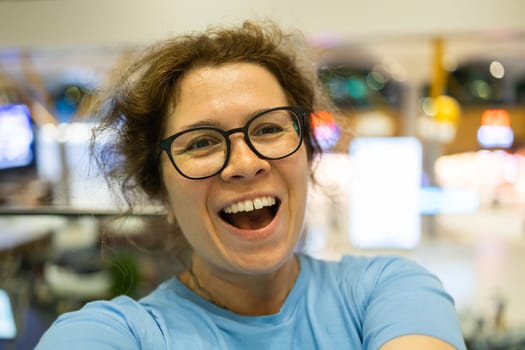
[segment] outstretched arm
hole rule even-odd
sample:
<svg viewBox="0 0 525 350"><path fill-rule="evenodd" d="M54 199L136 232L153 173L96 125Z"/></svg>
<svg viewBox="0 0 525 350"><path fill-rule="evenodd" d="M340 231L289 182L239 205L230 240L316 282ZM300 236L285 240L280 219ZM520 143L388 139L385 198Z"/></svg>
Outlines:
<svg viewBox="0 0 525 350"><path fill-rule="evenodd" d="M421 335L407 335L405 336L398 337L389 341L382 346L381 346L380 350L417 350L421 349L430 350L454 350L455 348L451 345L439 339L433 337Z"/></svg>

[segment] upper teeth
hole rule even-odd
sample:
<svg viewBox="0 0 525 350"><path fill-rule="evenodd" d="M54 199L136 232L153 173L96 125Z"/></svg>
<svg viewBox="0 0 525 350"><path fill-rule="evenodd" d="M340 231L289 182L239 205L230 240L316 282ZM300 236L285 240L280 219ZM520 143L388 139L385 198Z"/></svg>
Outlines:
<svg viewBox="0 0 525 350"><path fill-rule="evenodd" d="M264 196L266 197L261 197L250 200L246 200L235 203L230 205L223 209L224 213L231 214L239 212L247 212L252 211L256 209L260 209L264 207L273 206L276 202L276 198L269 196Z"/></svg>

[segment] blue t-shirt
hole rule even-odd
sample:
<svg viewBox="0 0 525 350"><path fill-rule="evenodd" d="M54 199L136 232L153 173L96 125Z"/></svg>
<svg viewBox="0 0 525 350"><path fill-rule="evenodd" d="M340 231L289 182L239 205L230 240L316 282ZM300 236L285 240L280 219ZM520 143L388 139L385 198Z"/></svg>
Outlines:
<svg viewBox="0 0 525 350"><path fill-rule="evenodd" d="M54 349L223 349L376 349L392 338L408 334L419 334L437 337L460 349L465 349L453 300L444 290L439 280L419 265L406 259L397 257L361 257L347 256L337 262L320 261L307 256L300 256L300 272L296 282L279 313L266 316L242 316L221 308L200 297L174 278L165 282L149 295L138 301L122 296L109 301L90 302L80 310L62 315L43 336L37 350Z"/></svg>

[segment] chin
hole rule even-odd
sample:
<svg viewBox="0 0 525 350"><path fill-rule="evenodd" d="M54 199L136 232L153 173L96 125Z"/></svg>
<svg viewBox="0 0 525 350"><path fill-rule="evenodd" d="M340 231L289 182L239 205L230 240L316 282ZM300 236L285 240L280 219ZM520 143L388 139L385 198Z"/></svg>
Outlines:
<svg viewBox="0 0 525 350"><path fill-rule="evenodd" d="M255 275L262 275L272 273L278 270L290 260L293 256L295 246L290 247L276 248L272 251L265 249L258 252L234 253L236 257L232 263L235 267L233 268L241 273Z"/></svg>

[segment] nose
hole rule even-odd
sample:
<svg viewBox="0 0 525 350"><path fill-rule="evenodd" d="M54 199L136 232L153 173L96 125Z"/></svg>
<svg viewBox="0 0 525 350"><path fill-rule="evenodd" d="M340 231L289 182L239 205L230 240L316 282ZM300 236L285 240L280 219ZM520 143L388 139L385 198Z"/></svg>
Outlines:
<svg viewBox="0 0 525 350"><path fill-rule="evenodd" d="M230 155L228 162L225 167L221 172L220 175L223 180L228 181L235 179L251 179L270 170L270 165L269 161L258 157L251 149L245 141L241 134L231 135L230 138L231 142Z"/></svg>

